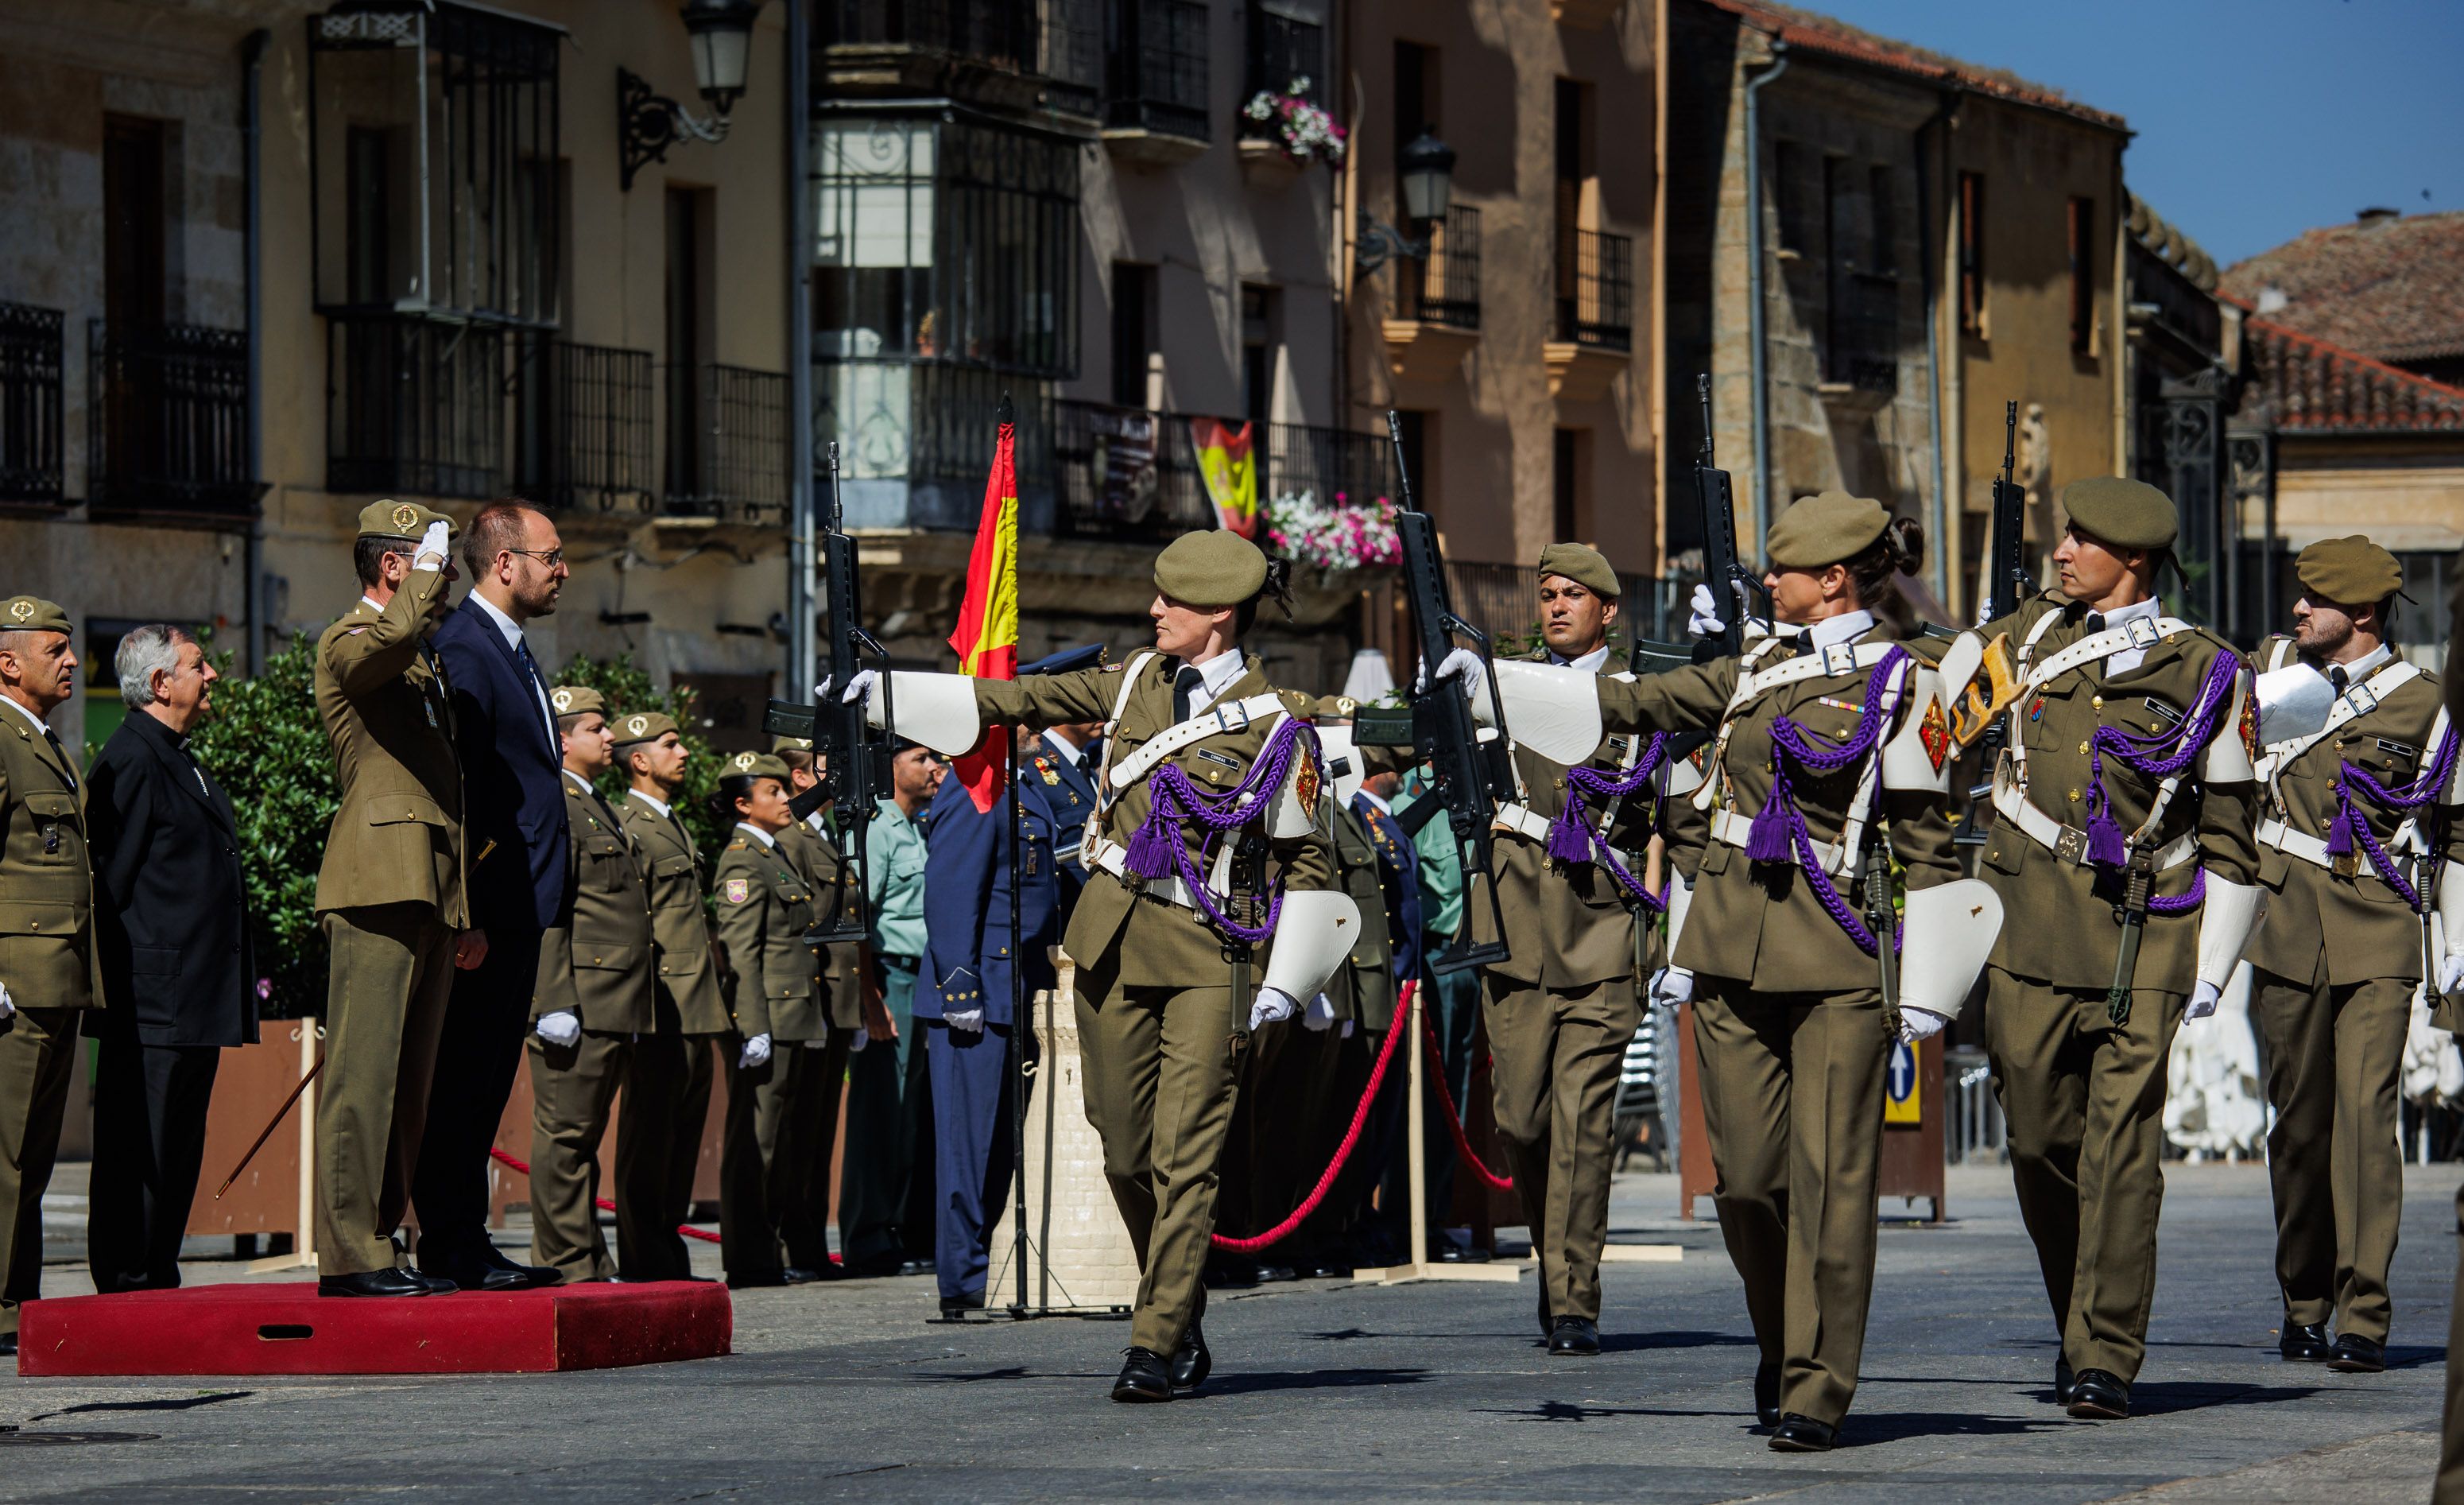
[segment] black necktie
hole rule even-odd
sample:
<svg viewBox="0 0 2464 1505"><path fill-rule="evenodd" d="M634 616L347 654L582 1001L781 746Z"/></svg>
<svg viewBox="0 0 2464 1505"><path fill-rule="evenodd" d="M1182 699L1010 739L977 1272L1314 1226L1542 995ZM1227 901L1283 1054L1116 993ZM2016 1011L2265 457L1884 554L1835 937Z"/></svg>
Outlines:
<svg viewBox="0 0 2464 1505"><path fill-rule="evenodd" d="M1199 669L1191 665L1183 665L1176 673L1174 686L1175 723L1188 719L1192 714L1195 695L1203 685L1203 675Z"/></svg>
<svg viewBox="0 0 2464 1505"><path fill-rule="evenodd" d="M65 751L61 741L50 727L45 726L44 735L68 781L69 788L74 791L77 786L77 773Z"/></svg>
<svg viewBox="0 0 2464 1505"><path fill-rule="evenodd" d="M2330 683L2337 695L2342 696L2347 689L2349 682L2349 676L2344 666L2339 664L2330 666L2328 673Z"/></svg>
<svg viewBox="0 0 2464 1505"><path fill-rule="evenodd" d="M2102 631L2105 627L2105 616L2100 612L2090 612L2086 617L2084 625L2085 632L2091 635Z"/></svg>
<svg viewBox="0 0 2464 1505"><path fill-rule="evenodd" d="M517 633L513 650L517 661L535 687L536 693L541 697L545 696L545 682L534 658L527 647L526 640ZM548 724L551 747L561 756L552 717Z"/></svg>

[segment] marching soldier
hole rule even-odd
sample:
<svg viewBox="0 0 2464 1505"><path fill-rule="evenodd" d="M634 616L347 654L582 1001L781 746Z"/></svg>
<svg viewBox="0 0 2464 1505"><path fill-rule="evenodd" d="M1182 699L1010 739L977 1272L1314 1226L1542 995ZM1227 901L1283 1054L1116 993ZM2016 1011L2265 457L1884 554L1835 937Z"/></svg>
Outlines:
<svg viewBox="0 0 2464 1505"><path fill-rule="evenodd" d="M76 692L73 629L61 607L38 597L18 596L0 604L0 699L11 713L0 716L0 896L16 913L0 974L0 1356L15 1353L20 1305L40 1295L42 1201L53 1170L66 1100L73 1078L81 1013L104 1003L92 925L94 884L87 853L83 779L46 718Z"/></svg>
<svg viewBox="0 0 2464 1505"><path fill-rule="evenodd" d="M601 693L588 687L560 686L551 695L561 746L569 843L567 923L549 927L543 937L526 1047L534 1098L534 1130L530 1180L534 1227L533 1260L557 1270L566 1283L612 1280L619 1270L599 1227L596 1200L601 1176L597 1154L620 1085L630 1072L635 1039L655 1028L652 921L640 852L620 818L590 782L613 765L613 741ZM657 1179L627 1183L620 1177L616 1191L620 1244L662 1205L667 1187Z"/></svg>
<svg viewBox="0 0 2464 1505"><path fill-rule="evenodd" d="M810 1111L822 1051L829 1036L827 989L819 957L803 939L825 905L837 902L836 889L822 893L778 840L791 823L786 765L774 756L746 752L731 757L718 786L717 803L737 823L714 874L718 937L733 971L733 1043L726 1136L722 1155L722 1256L731 1288L802 1283L821 1277L821 1267L790 1263L782 1254L825 1255L825 1209L811 1197L806 1169L813 1157L826 1158L828 1131Z"/></svg>
<svg viewBox="0 0 2464 1505"><path fill-rule="evenodd" d="M2456 742L2436 676L2395 657L2386 639L2402 569L2389 552L2356 535L2314 543L2299 553L2294 635L2271 638L2258 653L2261 811L2256 826L2267 918L2248 949L2255 975L2252 1011L2267 1046L2268 1095L2277 1114L2267 1143L2277 1227L2277 1271L2286 1307L2278 1351L2288 1361L2324 1361L2343 1372L2381 1372L2391 1312L2387 1281L2403 1202L2398 1085L2414 996L2424 981L2429 919L2440 871L2459 854L2453 783Z"/></svg>
<svg viewBox="0 0 2464 1505"><path fill-rule="evenodd" d="M690 1215L712 1084L712 1041L727 1033L731 1024L718 978L696 844L673 807L686 776L689 752L672 719L664 713L635 713L616 719L614 753L631 785L617 812L625 833L634 842L646 878L657 959L653 995L654 1024L633 1043L625 1078L615 1154L617 1181L632 1197L618 1206L619 1266L628 1279L692 1279L689 1252L677 1228Z"/></svg>
<svg viewBox="0 0 2464 1505"><path fill-rule="evenodd" d="M1102 669L1013 681L899 673L893 693L898 733L956 756L977 745L986 721L1049 724L1107 720L1106 761L1095 783L1106 802L1086 848L1089 877L1065 937L1075 962L1089 1116L1105 1141L1108 1177L1144 1273L1115 1401L1162 1402L1203 1382L1212 1362L1198 1318L1222 1148L1242 1056L1254 1029L1292 1017L1345 956L1362 919L1348 896L1334 890L1321 768L1306 720L1309 697L1273 689L1260 660L1238 648L1263 598L1287 599L1282 567L1234 532L1185 534L1160 552L1155 569L1155 649ZM875 675L859 670L843 688L849 701L868 697Z"/></svg>
<svg viewBox="0 0 2464 1505"><path fill-rule="evenodd" d="M318 1249L320 1295L413 1296L457 1289L452 1282L405 1269L392 1236L407 1206L436 1051L454 969L476 967L486 951L466 912L460 769L454 747L452 693L428 637L448 609L447 587L459 576L447 560L453 525L443 515L413 503L380 501L363 510L354 559L363 596L319 638L315 675L317 707L335 752L339 807L331 825L315 899L331 954L324 1077L317 1099Z"/></svg>

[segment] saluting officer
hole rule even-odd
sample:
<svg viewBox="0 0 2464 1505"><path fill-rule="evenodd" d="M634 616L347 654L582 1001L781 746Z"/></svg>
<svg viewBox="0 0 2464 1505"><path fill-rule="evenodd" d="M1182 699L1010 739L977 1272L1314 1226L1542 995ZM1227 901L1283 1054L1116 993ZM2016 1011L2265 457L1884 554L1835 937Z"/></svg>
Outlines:
<svg viewBox="0 0 2464 1505"><path fill-rule="evenodd" d="M620 1268L600 1228L595 1203L601 1179L598 1153L619 1087L629 1071L635 1039L654 1027L652 921L639 851L619 817L590 782L613 766L613 743L601 693L585 686L559 686L551 694L561 742L569 841L566 921L544 932L531 1011L533 1029L526 1046L535 1104L531 1172L535 1263L556 1269L566 1282L612 1280ZM659 1207L666 1188L657 1179L630 1184L620 1177L616 1188L620 1254L629 1229Z"/></svg>
<svg viewBox="0 0 2464 1505"><path fill-rule="evenodd" d="M401 1268L392 1236L407 1207L453 971L478 966L487 947L466 912L462 778L455 749L452 690L428 639L448 609L447 587L458 576L446 557L454 530L447 517L413 503L379 501L363 510L353 561L363 594L319 639L314 677L318 711L335 751L338 808L331 825L315 897L331 955L324 1072L317 1099L317 1243L320 1295L411 1296L456 1290L454 1282Z"/></svg>
<svg viewBox="0 0 2464 1505"><path fill-rule="evenodd" d="M2387 1281L2403 1203L2398 1086L2414 995L2424 980L2429 918L2441 869L2459 855L2453 778L2456 740L2436 676L2395 656L2386 639L2403 572L2392 554L2358 535L2313 543L2299 555L2294 635L2270 638L2258 653L2261 810L2256 828L2267 917L2248 948L2255 974L2252 1012L2267 1045L2267 1093L2277 1114L2267 1143L2277 1227L2277 1271L2286 1309L2278 1343L2281 1356L2351 1372L2380 1372L2391 1315Z"/></svg>
<svg viewBox="0 0 2464 1505"><path fill-rule="evenodd" d="M2073 481L2061 494L2068 528L2055 554L2060 586L1976 631L1983 643L2007 633L2016 673L2008 741L1992 782L1995 815L1979 874L2000 895L2007 917L1987 970L1983 1021L2023 1217L2035 1245L2061 1345L2056 1396L2076 1417L2126 1417L2130 1385L2142 1363L2155 1274L2165 1067L2181 1020L2211 1013L2257 915L2253 719L2247 715L2246 668L2222 637L2164 612L2155 587L2179 529L2175 504L2154 486L2123 477Z"/></svg>
<svg viewBox="0 0 2464 1505"><path fill-rule="evenodd" d="M808 1110L821 1051L803 1047L826 1043L828 996L819 958L803 938L816 921L818 903L835 902L837 891L821 892L779 843L779 834L792 824L785 764L773 755L743 752L729 759L715 797L737 824L714 874L717 932L732 967L733 1060L722 1162L722 1256L730 1287L771 1286L821 1279L819 1267L789 1263L785 1255L823 1250L825 1209L813 1204L805 1173L810 1158L826 1153L828 1132Z"/></svg>
<svg viewBox="0 0 2464 1505"><path fill-rule="evenodd" d="M72 627L61 607L40 598L19 595L0 604L0 698L11 714L0 715L0 898L11 913L5 960L0 960L0 1355L15 1353L20 1303L38 1297L41 1270L41 1204L55 1162L82 1010L104 1004L92 926L94 887L85 840L83 779L46 718L76 692Z"/></svg>
<svg viewBox="0 0 2464 1505"><path fill-rule="evenodd" d="M955 756L975 747L986 721L1058 724L1107 719L1107 761L1095 783L1106 802L1085 853L1090 872L1064 942L1074 961L1089 1116L1106 1143L1107 1175L1144 1272L1124 1366L1111 1391L1117 1402L1161 1402L1202 1382L1212 1363L1198 1319L1222 1147L1243 1053L1254 1029L1291 1017L1346 954L1362 918L1333 884L1321 766L1306 723L1309 697L1274 689L1259 659L1239 650L1263 598L1287 599L1284 567L1234 532L1184 534L1159 553L1155 570L1155 648L1115 667L1010 681L899 672L894 684L895 732ZM868 697L875 675L859 670L843 689L848 699ZM1251 974L1249 946L1264 946L1262 979Z"/></svg>
<svg viewBox="0 0 2464 1505"><path fill-rule="evenodd" d="M689 767L689 752L672 719L662 712L626 714L613 723L615 756L631 784L616 813L627 835L634 842L646 878L657 961L654 978L654 1024L634 1041L626 1073L615 1153L617 1180L642 1206L618 1202L620 1267L628 1279L691 1279L690 1254L677 1228L690 1216L712 1085L712 1041L727 1033L731 1024L718 978L697 846L673 807Z"/></svg>

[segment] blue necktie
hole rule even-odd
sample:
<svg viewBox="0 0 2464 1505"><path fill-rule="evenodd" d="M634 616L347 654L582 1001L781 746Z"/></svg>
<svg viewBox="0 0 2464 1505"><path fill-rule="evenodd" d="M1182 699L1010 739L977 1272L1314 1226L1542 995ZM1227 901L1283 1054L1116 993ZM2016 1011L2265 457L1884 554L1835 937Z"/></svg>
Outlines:
<svg viewBox="0 0 2464 1505"><path fill-rule="evenodd" d="M546 693L544 680L524 638L517 634L514 649L517 662L532 681L539 696L543 698ZM547 727L551 748L561 760L561 752L552 719Z"/></svg>

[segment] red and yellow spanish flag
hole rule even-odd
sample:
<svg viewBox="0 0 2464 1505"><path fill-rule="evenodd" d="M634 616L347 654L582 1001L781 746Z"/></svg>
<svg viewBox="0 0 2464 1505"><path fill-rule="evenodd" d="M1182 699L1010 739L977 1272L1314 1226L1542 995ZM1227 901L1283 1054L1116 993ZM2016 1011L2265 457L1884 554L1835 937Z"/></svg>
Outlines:
<svg viewBox="0 0 2464 1505"><path fill-rule="evenodd" d="M1193 446L1197 453L1199 472L1221 528L1254 540L1258 527L1259 496L1254 453L1255 425L1247 422L1235 427L1218 419L1199 417L1189 420Z"/></svg>
<svg viewBox="0 0 2464 1505"><path fill-rule="evenodd" d="M974 676L1004 680L1017 678L1020 620L1018 584L1018 506L1015 465L1015 426L1004 422L1000 429L957 623L947 642L958 658L960 672ZM979 745L952 764L979 811L988 811L1004 780L1008 759L1007 728L989 728Z"/></svg>

